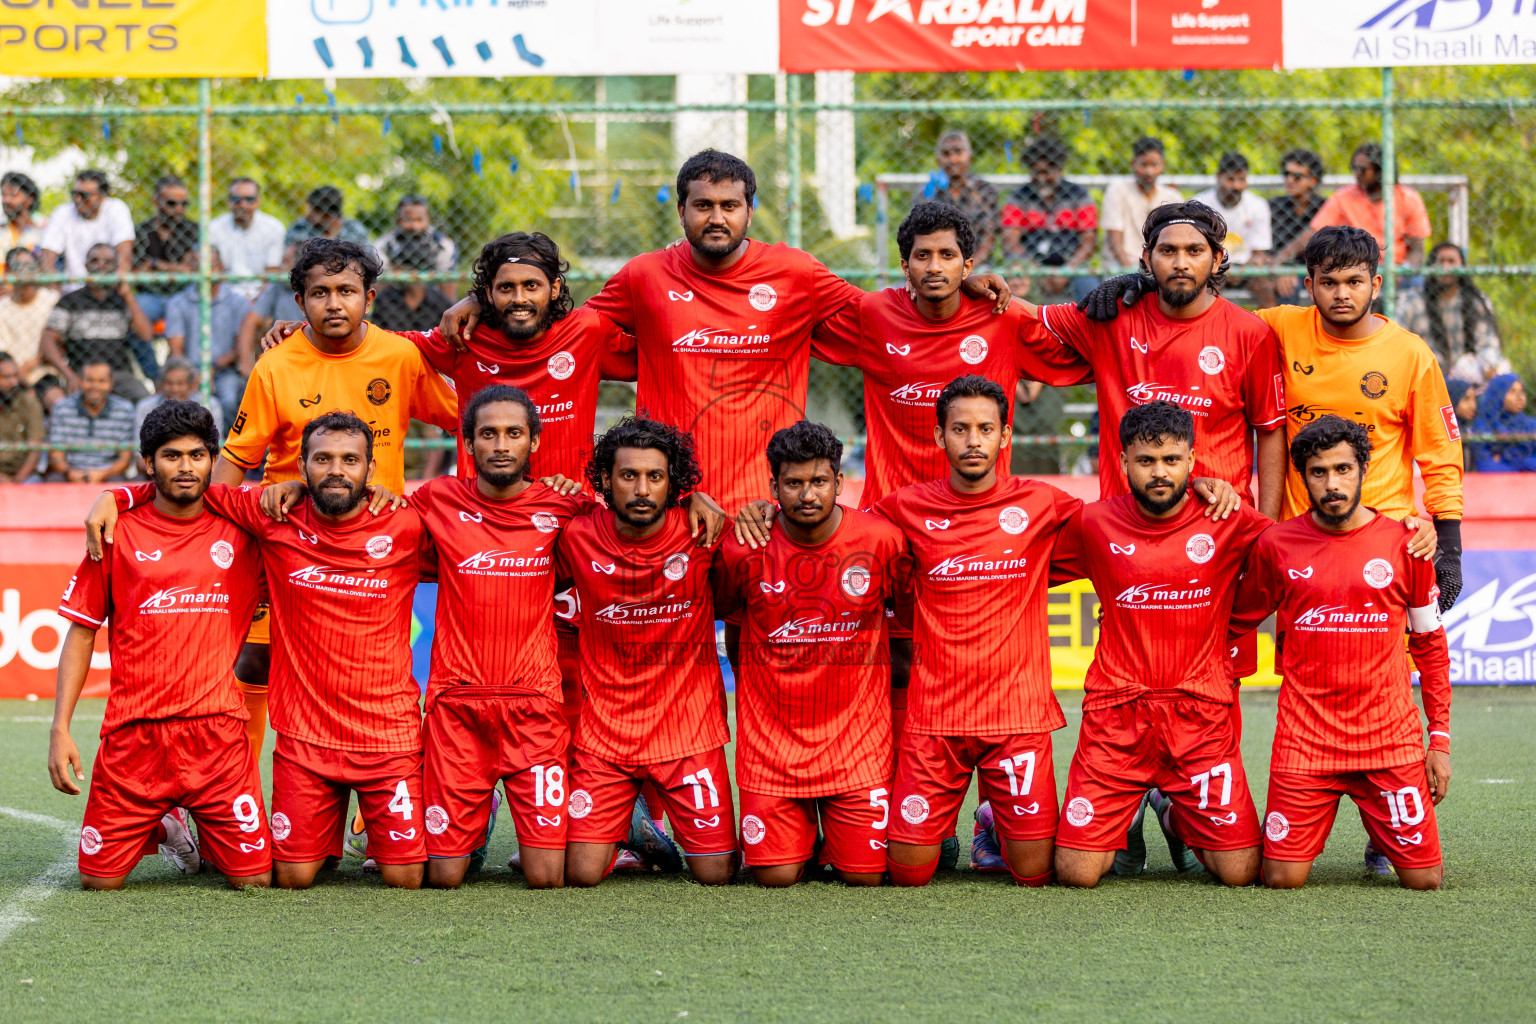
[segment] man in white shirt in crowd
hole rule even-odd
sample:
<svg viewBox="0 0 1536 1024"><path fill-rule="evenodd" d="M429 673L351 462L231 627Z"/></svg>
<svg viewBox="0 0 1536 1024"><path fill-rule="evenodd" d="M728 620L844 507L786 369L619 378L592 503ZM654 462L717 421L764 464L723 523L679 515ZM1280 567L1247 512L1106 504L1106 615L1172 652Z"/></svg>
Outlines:
<svg viewBox="0 0 1536 1024"><path fill-rule="evenodd" d="M1271 212L1269 204L1247 190L1248 160L1242 154L1228 151L1219 158L1215 187L1199 192L1192 199L1216 210L1226 221L1228 231L1225 241L1225 250L1232 265L1266 262L1272 245Z"/></svg>
<svg viewBox="0 0 1536 1024"><path fill-rule="evenodd" d="M71 188L72 203L59 206L50 215L39 244L40 263L45 272L59 271L74 276L83 276L86 272L87 253L95 245L104 244L115 250L117 271L127 273L131 266L135 237L135 227L128 206L121 200L111 196L109 179L101 170L87 169L76 175ZM70 283L60 288L65 294L78 288L80 284Z"/></svg>
<svg viewBox="0 0 1536 1024"><path fill-rule="evenodd" d="M1133 144L1132 178L1112 182L1105 190L1099 222L1105 233L1105 260L1114 267L1134 269L1138 266L1143 248L1142 229L1148 214L1156 207L1182 201L1181 193L1171 186L1159 184L1158 179L1165 167L1163 141L1154 137L1142 137Z"/></svg>
<svg viewBox="0 0 1536 1024"><path fill-rule="evenodd" d="M278 219L260 210L260 191L257 182L247 177L239 177L229 183L227 197L229 212L214 219L209 226L210 244L219 252L228 272L235 274L257 274L281 271L284 246L285 227ZM254 301L265 285L260 281L229 282L227 287L249 301Z"/></svg>

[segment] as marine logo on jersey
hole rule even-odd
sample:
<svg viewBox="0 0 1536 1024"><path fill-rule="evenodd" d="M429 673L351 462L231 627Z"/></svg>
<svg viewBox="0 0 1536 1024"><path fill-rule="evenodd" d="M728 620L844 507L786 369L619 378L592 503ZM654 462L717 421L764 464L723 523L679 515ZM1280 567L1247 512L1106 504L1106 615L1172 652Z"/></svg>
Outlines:
<svg viewBox="0 0 1536 1024"><path fill-rule="evenodd" d="M1362 376L1360 383L1360 389L1365 396L1374 400L1382 398L1386 394L1388 387L1388 381L1385 375L1377 371L1370 371Z"/></svg>
<svg viewBox="0 0 1536 1024"><path fill-rule="evenodd" d="M1011 535L1017 535L1023 532L1029 526L1029 518L1027 512L1020 507L1010 505L1001 510L998 517L999 527L1005 532Z"/></svg>
<svg viewBox="0 0 1536 1024"><path fill-rule="evenodd" d="M962 340L959 347L959 355L964 362L970 365L980 364L986 357L988 350L987 341L979 335L970 335Z"/></svg>
<svg viewBox="0 0 1536 1024"><path fill-rule="evenodd" d="M385 379L381 377L370 380L366 391L369 402L375 405L384 405L392 395L392 385Z"/></svg>
<svg viewBox="0 0 1536 1024"><path fill-rule="evenodd" d="M1393 581L1395 574L1394 568L1387 560L1380 558L1374 558L1366 563L1363 570L1363 577L1366 583L1376 589L1382 589L1388 586Z"/></svg>

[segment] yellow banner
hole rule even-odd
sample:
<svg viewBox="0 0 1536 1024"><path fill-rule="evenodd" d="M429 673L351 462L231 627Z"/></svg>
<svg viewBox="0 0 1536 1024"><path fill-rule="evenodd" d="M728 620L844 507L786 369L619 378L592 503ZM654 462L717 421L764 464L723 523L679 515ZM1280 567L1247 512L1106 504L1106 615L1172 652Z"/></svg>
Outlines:
<svg viewBox="0 0 1536 1024"><path fill-rule="evenodd" d="M68 77L262 77L266 70L265 4L248 0L0 0L0 73L10 76Z"/></svg>
<svg viewBox="0 0 1536 1024"><path fill-rule="evenodd" d="M1051 589L1048 595L1049 635L1053 687L1060 689L1082 689L1098 636L1097 612L1098 602L1090 581L1080 580ZM1274 669L1274 641L1272 635L1261 631L1258 636L1258 671L1244 680L1245 685L1271 686L1280 684L1280 680Z"/></svg>

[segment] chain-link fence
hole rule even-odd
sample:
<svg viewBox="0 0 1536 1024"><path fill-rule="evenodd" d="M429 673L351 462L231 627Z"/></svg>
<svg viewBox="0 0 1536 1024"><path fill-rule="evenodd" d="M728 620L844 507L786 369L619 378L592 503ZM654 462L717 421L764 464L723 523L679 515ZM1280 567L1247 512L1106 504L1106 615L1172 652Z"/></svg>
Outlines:
<svg viewBox="0 0 1536 1024"><path fill-rule="evenodd" d="M869 288L901 281L894 230L916 197L948 195L971 210L985 237L985 261L1036 301L1063 301L1127 261L1117 254L1105 189L1132 173L1133 146L1143 136L1162 141L1163 179L1186 197L1212 187L1224 153L1247 158L1249 196L1275 200L1271 232L1298 229L1315 203L1286 173L1299 161L1323 176L1308 186L1319 199L1350 183L1361 143L1379 144L1382 178L1411 187L1422 198L1429 228L1404 215L1404 192L1386 189L1388 233L1418 250L1408 263L1386 267L1385 309L1426 281L1420 265L1429 246L1447 239L1463 249L1465 267L1435 272L1428 282L1475 282L1496 316L1504 355L1518 371L1536 368L1527 338L1536 322L1536 300L1525 285L1536 269L1536 94L1524 68L1465 68L1335 72L910 74L312 82L80 81L14 82L0 89L0 170L25 169L40 186L39 214L68 205L75 171L100 168L139 224L157 214L156 183L169 174L184 180L199 242L186 272L134 277L132 287L167 298L186 287L197 301L203 396L218 396L216 354L227 350L219 294L237 292L262 315L293 316L278 258L224 254L222 272L213 261L220 219L252 195L292 241L321 230L374 241L387 256L388 327L416 326L463 290L480 245L506 230L541 230L553 236L570 262L578 300L591 294L625 260L679 236L673 180L680 161L706 144L734 151L751 162L760 180L752 236L802 245L839 273ZM1081 466L1090 441L1090 394L1052 394L1022 422L1035 470ZM857 373L813 366L809 411L857 441L863 427ZM1254 236L1258 260L1237 268L1229 298L1252 305L1291 295L1300 267L1264 265ZM604 418L622 413L633 392L617 384L604 393ZM337 189L342 219L322 217L315 189ZM1455 333L1413 302L1419 332ZM955 130L965 133L967 164L939 144ZM7 246L26 243L14 218ZM164 359L168 323L154 344Z"/></svg>

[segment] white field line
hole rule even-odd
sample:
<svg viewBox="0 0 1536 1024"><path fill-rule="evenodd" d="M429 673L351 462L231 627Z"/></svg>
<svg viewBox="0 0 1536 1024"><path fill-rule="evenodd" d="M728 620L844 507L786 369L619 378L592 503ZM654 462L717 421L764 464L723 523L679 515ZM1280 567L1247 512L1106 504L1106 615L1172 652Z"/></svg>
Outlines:
<svg viewBox="0 0 1536 1024"><path fill-rule="evenodd" d="M58 891L73 874L76 866L75 845L73 841L63 856L0 906L0 944L4 943L19 926L38 920L31 912ZM78 828L51 816L0 806L0 814L35 824L50 826L72 840L78 834Z"/></svg>

